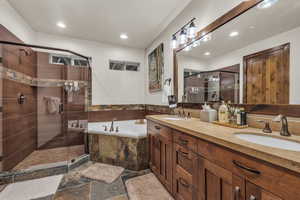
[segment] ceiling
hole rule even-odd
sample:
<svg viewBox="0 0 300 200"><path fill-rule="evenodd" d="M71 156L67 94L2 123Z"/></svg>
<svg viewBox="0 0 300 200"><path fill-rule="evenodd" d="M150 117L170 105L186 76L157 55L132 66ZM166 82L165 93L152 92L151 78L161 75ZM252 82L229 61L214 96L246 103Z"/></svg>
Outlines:
<svg viewBox="0 0 300 200"><path fill-rule="evenodd" d="M201 59L202 60L208 62L212 61L217 58L231 52L242 48L268 38L293 29L299 27L300 27L300 0L279 0L276 4L269 8L265 9L259 9L255 7L245 13L234 20L226 24L212 33L212 40L207 42L203 42L197 47L188 52L182 51L178 54L185 56L188 56ZM233 31L238 31L239 35L236 37L229 37L229 34ZM203 55L206 52L211 52L210 56Z"/></svg>
<svg viewBox="0 0 300 200"><path fill-rule="evenodd" d="M146 48L188 4L191 0L112 0L26 0L22 1L18 0L8 0L10 3L19 13L32 27L36 31L45 33L62 35L82 39L108 43L128 46L138 48ZM64 22L68 28L62 29L55 24L60 21ZM120 40L120 33L127 33L129 40Z"/></svg>

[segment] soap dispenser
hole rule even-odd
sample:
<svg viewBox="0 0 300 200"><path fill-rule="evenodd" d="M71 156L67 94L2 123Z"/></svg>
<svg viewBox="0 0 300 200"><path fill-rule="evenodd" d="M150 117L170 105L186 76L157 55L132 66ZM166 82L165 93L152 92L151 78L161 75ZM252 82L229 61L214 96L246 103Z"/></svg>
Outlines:
<svg viewBox="0 0 300 200"><path fill-rule="evenodd" d="M228 115L228 108L224 101L222 101L222 105L220 106L218 114L219 118L219 122L223 123L227 123L229 122Z"/></svg>

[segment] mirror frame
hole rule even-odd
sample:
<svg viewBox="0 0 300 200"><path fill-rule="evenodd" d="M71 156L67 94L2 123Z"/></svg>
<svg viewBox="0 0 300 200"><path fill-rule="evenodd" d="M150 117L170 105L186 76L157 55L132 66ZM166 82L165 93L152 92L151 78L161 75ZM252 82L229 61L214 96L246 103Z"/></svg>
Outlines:
<svg viewBox="0 0 300 200"><path fill-rule="evenodd" d="M233 20L257 5L264 0L247 0L249 1L244 1L219 18L198 32L195 40L198 40ZM294 117L300 117L300 105L282 104L273 105L271 104L235 104L245 108L248 113L255 114L274 115L283 114L287 116ZM173 50L173 80L174 95L178 97L178 65L177 54L187 46L193 43L190 39L186 44L182 45L176 49ZM202 104L200 103L178 103L186 108L196 109L200 109Z"/></svg>

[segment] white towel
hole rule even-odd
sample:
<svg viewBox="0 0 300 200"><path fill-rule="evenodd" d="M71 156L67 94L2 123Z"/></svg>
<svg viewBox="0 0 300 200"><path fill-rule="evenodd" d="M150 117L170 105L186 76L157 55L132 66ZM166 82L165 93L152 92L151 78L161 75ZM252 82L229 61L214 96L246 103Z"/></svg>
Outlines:
<svg viewBox="0 0 300 200"><path fill-rule="evenodd" d="M169 85L169 81L166 81L166 82L163 87L162 99L162 103L168 103L168 96L172 95L172 88L170 84Z"/></svg>
<svg viewBox="0 0 300 200"><path fill-rule="evenodd" d="M45 96L47 97L44 97L46 101L48 114L57 114L59 111L59 107L61 102L60 98L56 97L51 97Z"/></svg>

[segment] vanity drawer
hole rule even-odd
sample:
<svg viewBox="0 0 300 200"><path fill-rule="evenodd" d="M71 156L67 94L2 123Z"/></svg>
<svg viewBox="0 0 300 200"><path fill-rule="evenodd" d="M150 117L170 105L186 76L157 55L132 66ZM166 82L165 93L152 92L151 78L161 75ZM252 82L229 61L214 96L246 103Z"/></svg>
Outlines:
<svg viewBox="0 0 300 200"><path fill-rule="evenodd" d="M193 137L186 134L180 132L176 130L173 130L174 138L174 142L181 146L189 149L195 152L197 151L197 139Z"/></svg>
<svg viewBox="0 0 300 200"><path fill-rule="evenodd" d="M171 141L172 139L172 130L170 128L166 127L154 122L150 121L148 121L147 124L148 128L148 132L151 133L158 134L163 137Z"/></svg>
<svg viewBox="0 0 300 200"><path fill-rule="evenodd" d="M179 144L174 144L173 157L174 166L176 167L180 167L190 174L195 174L197 169L197 161L198 156L194 153L187 149L178 145Z"/></svg>
<svg viewBox="0 0 300 200"><path fill-rule="evenodd" d="M204 157L214 163L249 181L258 186L268 191L272 191L276 195L286 200L293 199L293 197L300 196L300 175L260 160L254 158L231 150L209 142L198 139L198 154Z"/></svg>
<svg viewBox="0 0 300 200"><path fill-rule="evenodd" d="M195 192L195 188L193 185L192 179L192 175L188 173L180 167L176 167L173 181L173 193L176 200L191 200L195 199L196 195Z"/></svg>

